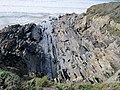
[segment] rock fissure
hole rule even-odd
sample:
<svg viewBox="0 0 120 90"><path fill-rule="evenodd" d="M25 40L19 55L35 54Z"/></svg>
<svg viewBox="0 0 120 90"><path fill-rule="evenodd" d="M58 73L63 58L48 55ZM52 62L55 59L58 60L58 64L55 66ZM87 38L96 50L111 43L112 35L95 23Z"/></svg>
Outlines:
<svg viewBox="0 0 120 90"><path fill-rule="evenodd" d="M97 12L94 7L98 8L95 6L90 8L89 8L86 14L67 14L62 16L57 19L50 20L42 22L41 23L40 25L32 24L34 23L23 25L14 25L6 27L1 30L0 31L0 68L5 69L5 67L9 67L9 69L14 71L15 72L19 72L20 75L26 75L32 76L34 72L34 74L46 75L51 79L57 78L59 82L63 82L67 80L75 82L88 82L94 84L92 83L102 82L108 80L113 74L116 71L114 65L116 66L119 71L120 67L119 68L120 61L120 56L119 58L120 47L119 40L120 42L119 33L120 29L119 27L119 23L114 20L111 20L112 15L108 14L103 15L103 12L100 13L100 15L98 14L99 8ZM117 9L119 8L118 6Z"/></svg>

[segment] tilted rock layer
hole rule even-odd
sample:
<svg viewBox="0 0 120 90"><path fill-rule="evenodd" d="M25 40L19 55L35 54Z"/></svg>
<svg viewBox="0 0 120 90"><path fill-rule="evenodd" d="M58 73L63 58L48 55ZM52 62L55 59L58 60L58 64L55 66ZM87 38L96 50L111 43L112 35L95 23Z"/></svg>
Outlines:
<svg viewBox="0 0 120 90"><path fill-rule="evenodd" d="M27 74L31 76L32 76L32 73L48 75L49 78L52 79L57 78L58 81L63 82L67 80L68 81L81 82L87 82L92 83L103 82L113 77L113 76L120 68L120 12L120 3L110 3L106 4L102 4L90 7L87 12L82 14L68 14L58 17L60 18L50 20L48 21L41 22L41 25L30 24L22 25L15 25L9 26L1 30L0 31L0 68L5 69L9 69L14 71L19 72L20 75L24 75Z"/></svg>

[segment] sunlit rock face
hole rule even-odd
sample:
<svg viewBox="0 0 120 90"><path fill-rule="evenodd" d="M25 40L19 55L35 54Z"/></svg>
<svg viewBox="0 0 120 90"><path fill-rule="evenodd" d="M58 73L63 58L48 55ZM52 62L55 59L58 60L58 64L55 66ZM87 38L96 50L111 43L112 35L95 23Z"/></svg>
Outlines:
<svg viewBox="0 0 120 90"><path fill-rule="evenodd" d="M101 18L98 20L100 23L100 19L102 23L97 26L96 24L97 21L93 19L93 22L89 25L87 21L87 16L83 14L79 15L75 14L70 15L66 15L60 18L54 24L55 30L54 30L57 49L58 63L59 67L58 68L58 76L60 80L68 80L77 82L77 81L94 83L95 82L101 82L105 80L111 76L114 72L114 70L111 66L110 59L111 61L109 54L115 59L117 59L113 57L114 55L114 53L108 50L105 41L109 40L109 38L114 39L107 34L106 32L107 35L103 34L102 33L100 30L101 27L108 22L108 19L105 20Z"/></svg>
<svg viewBox="0 0 120 90"><path fill-rule="evenodd" d="M58 18L53 18L47 21L43 21L40 25L31 24L21 25L14 25L3 28L0 32L0 68L13 70L18 72L22 75L28 74L30 77L34 73L41 75L47 75L50 79L54 79L55 78L60 82L68 81L73 82L86 82L93 83L102 82L108 80L116 71L120 69L120 42L120 27L119 29L120 24L114 17L113 19L114 14L117 16L120 13L110 13L105 14L102 12L103 13L99 13L94 9L100 6L98 5L99 6L94 6L88 9L87 13L79 14L68 14L61 16ZM118 12L119 10L120 8L116 5L120 5L117 3L111 4L110 2L110 5L114 5L114 6ZM105 4L105 8L108 5L109 7L109 4ZM110 9L111 12L115 9Z"/></svg>

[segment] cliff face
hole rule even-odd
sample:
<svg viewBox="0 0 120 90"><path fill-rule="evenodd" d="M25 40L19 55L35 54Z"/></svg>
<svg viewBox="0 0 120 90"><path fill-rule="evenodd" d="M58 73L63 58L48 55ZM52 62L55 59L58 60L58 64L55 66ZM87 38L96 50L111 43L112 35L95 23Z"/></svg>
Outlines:
<svg viewBox="0 0 120 90"><path fill-rule="evenodd" d="M41 22L41 25L30 24L24 25L17 25L9 26L1 30L0 31L0 68L12 70L21 74L19 75L23 75L27 74L31 76L33 72L34 73L39 74L44 74L49 76L49 78L57 78L59 82L60 81L64 81L85 82L93 83L102 82L108 80L113 77L114 73L115 75L115 81L119 80L119 76L115 73L120 69L120 25L120 7L120 3L108 3L110 4L105 4L93 6L92 7L88 9L87 13L79 14L68 14L61 16L57 19L53 19L48 21Z"/></svg>
<svg viewBox="0 0 120 90"><path fill-rule="evenodd" d="M43 61L43 51L39 44L38 46L38 41L42 39L42 35L40 27L39 27L34 24L28 24L24 26L16 25L14 25L3 29L3 30L0 31L0 44L1 50L0 55L0 62L1 60L0 67L3 68L10 69L20 72L20 74L28 74L28 72L35 71L40 72L41 70L42 69L38 66L41 66L41 62ZM36 32L39 33L39 36L37 36ZM33 35L36 34L35 36ZM39 59L41 60L38 60Z"/></svg>
<svg viewBox="0 0 120 90"><path fill-rule="evenodd" d="M120 56L119 58L120 53L120 49L119 44L120 40L119 36L120 28L119 29L120 24L115 22L112 18L111 20L109 15L104 15L100 16L96 15L91 16L90 14L85 14L79 15L73 14L71 15L66 15L62 17L57 21L56 22L54 26L55 26L55 33L57 37L56 39L57 43L58 57L60 67L59 68L59 73L61 77L61 78L73 80L71 81L82 81L94 83L95 82L101 82L106 80L113 75L116 71L116 69L119 69L120 67L119 68Z"/></svg>

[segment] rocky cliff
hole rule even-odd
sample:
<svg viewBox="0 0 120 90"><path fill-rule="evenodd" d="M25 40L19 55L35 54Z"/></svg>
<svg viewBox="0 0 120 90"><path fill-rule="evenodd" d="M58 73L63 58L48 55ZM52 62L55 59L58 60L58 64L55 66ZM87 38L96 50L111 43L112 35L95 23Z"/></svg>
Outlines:
<svg viewBox="0 0 120 90"><path fill-rule="evenodd" d="M120 81L120 77L118 72L120 68L120 35L120 3L112 3L96 5L89 8L86 13L80 14L68 14L61 16L58 18L53 18L48 21L41 22L41 25L30 24L22 25L14 25L3 28L0 32L0 68L9 70L15 72L20 75L27 75L31 76L34 74L39 75L48 75L49 78L52 79L56 78L59 82L69 81L74 82L84 82L93 83L108 81L113 77L117 78L113 81Z"/></svg>

